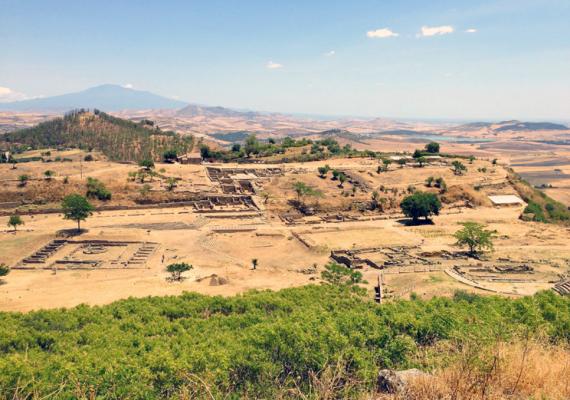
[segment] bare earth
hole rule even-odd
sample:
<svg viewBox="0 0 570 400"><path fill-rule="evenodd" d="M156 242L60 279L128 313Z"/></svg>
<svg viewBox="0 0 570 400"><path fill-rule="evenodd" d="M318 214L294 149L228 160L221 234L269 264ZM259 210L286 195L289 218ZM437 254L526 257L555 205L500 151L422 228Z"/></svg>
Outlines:
<svg viewBox="0 0 570 400"><path fill-rule="evenodd" d="M570 267L569 228L518 220L523 206L500 208L491 206L487 194L514 194L513 190L506 182L506 169L483 159L467 165L469 170L464 176L455 176L445 162L436 162L423 168L390 166L390 171L377 173L377 161L362 159L327 160L328 164L345 172L351 178L342 188L329 177L318 178L317 167L326 162L276 165L156 165L162 177L153 179L151 196L165 196L164 179L169 176L181 178L172 195L190 196L194 193L223 194L222 185L211 178L208 168L249 168L255 172L233 171L227 174L235 185L239 180L250 181L256 193L242 192L235 196L252 196L255 205L215 205L213 209L201 210L195 205L144 208L140 203L140 182L127 182L127 172L136 171L137 166L100 161L78 163L80 152L61 154L76 160L69 162L35 162L19 164L16 170L5 164L0 166L0 174L6 202L34 193L49 192L50 187L59 187L44 204L31 207L37 209L57 207L59 195L69 187L84 191L86 176L97 177L111 189L114 197L108 204L94 201L97 206L113 205L121 209L97 212L83 224L84 234L67 238L68 242L37 264L23 262L59 237L56 233L76 226L56 213L24 215L25 225L15 233L6 229L0 232L0 260L14 268L0 286L0 310L22 311L44 308L69 307L84 303L97 305L132 296L172 295L187 291L218 295L230 295L253 289L275 289L319 282L320 273L334 250L376 249L365 256L379 264L385 263L391 251L403 251L406 265L377 268L365 266L361 269L370 289L381 279L385 293L392 298L408 297L412 292L424 297L452 294L456 289L516 296L551 288ZM441 215L434 218L434 225L407 226L402 223L398 205L411 185L420 190L434 190L423 185L427 176L444 177L449 188ZM466 220L482 222L498 232L495 249L486 262L460 258L452 234L459 229L458 223ZM291 201L296 198L291 185L300 180L322 191L324 197L305 199L317 212L312 216L304 216L292 209ZM165 266L178 261L188 262L194 266L182 282L169 282ZM372 190L379 190L387 200L384 212L358 210L358 204L369 202ZM156 247L139 261L131 263L133 251L151 244ZM33 177L26 188L17 187L17 178L23 172ZM105 247L97 254L100 240L106 243L137 242L123 247ZM50 168L57 175L51 182L42 178L43 170ZM499 273L493 269L505 265L520 268L513 272ZM266 177L260 171L270 167L281 169L276 175ZM6 227L8 216L0 217L0 225ZM252 259L258 259L258 269L252 270ZM451 152L469 145L456 145ZM530 272L521 269L525 264L531 267ZM98 265L80 264L91 260ZM65 175L70 183L61 183ZM219 277L228 281L220 285ZM446 259L445 251L454 256Z"/></svg>

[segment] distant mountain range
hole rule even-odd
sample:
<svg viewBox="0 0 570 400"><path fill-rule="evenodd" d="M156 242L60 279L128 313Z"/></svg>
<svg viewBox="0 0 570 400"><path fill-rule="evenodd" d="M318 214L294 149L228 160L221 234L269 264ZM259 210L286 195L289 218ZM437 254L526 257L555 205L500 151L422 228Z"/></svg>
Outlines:
<svg viewBox="0 0 570 400"><path fill-rule="evenodd" d="M105 84L77 92L57 96L41 98L5 103L0 103L0 110L5 111L26 111L49 112L65 112L70 110L82 108L89 109L99 109L105 111L136 110L153 109L177 109L185 107L188 103L168 98L154 94L150 92L131 89L119 85Z"/></svg>

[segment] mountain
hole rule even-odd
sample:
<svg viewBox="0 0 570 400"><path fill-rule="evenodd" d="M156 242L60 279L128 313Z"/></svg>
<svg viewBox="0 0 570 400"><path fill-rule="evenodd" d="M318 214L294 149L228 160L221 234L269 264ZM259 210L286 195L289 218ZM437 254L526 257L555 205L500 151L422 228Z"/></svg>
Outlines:
<svg viewBox="0 0 570 400"><path fill-rule="evenodd" d="M204 116L209 117L237 117L241 118L254 119L261 114L256 112L250 111L239 111L226 108L218 106L205 106L190 104L178 111L177 116L188 117Z"/></svg>
<svg viewBox="0 0 570 400"><path fill-rule="evenodd" d="M79 108L90 109L102 109L108 111L113 111L143 109L176 109L184 107L188 103L164 97L145 91L136 90L117 85L105 84L77 92L57 96L6 103L0 103L0 110L7 111L46 111L63 112Z"/></svg>
<svg viewBox="0 0 570 400"><path fill-rule="evenodd" d="M67 113L64 117L59 117L39 124L33 127L6 133L0 136L0 149L8 149L15 146L24 145L37 149L44 148L68 148L97 149L113 161L139 161L143 159L149 159L160 160L164 152L168 150L173 150L179 154L189 153L193 146L193 136L183 136L171 131L163 131L151 121L147 120L136 122L115 117L99 111L91 112L79 110Z"/></svg>

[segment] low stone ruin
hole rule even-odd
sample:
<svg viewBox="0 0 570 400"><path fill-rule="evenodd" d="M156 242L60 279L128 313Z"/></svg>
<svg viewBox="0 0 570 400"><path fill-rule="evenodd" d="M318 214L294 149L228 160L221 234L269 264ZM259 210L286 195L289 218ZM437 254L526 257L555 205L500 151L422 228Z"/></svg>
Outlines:
<svg viewBox="0 0 570 400"><path fill-rule="evenodd" d="M361 268L368 266L377 269L383 269L393 267L424 266L430 267L440 265L440 261L421 256L418 247L406 246L394 246L390 247L383 247L365 248L345 250L337 250L331 252L331 258L337 262L345 265L350 268Z"/></svg>
<svg viewBox="0 0 570 400"><path fill-rule="evenodd" d="M52 241L30 256L24 259L13 268L18 269L47 269L62 268L66 269L89 268L110 268L145 267L150 256L155 253L159 245L153 242L94 240L68 240L62 239Z"/></svg>
<svg viewBox="0 0 570 400"><path fill-rule="evenodd" d="M54 240L52 241L30 256L22 260L22 264L42 264L46 262L47 258L51 257L53 254L66 244L67 240Z"/></svg>

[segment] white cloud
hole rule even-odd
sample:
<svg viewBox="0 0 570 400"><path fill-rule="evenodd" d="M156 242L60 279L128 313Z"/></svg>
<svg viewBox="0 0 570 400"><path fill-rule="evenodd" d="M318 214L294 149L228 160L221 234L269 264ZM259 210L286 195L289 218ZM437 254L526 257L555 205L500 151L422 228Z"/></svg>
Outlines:
<svg viewBox="0 0 570 400"><path fill-rule="evenodd" d="M132 89L134 88L133 84L129 83L125 84L124 83L123 87L128 89Z"/></svg>
<svg viewBox="0 0 570 400"><path fill-rule="evenodd" d="M467 33L476 33L477 31L478 30L474 28L470 28L464 31Z"/></svg>
<svg viewBox="0 0 570 400"><path fill-rule="evenodd" d="M370 38L386 38L395 37L399 36L399 34L394 32L388 28L381 28L376 30L368 31L367 33L367 37Z"/></svg>
<svg viewBox="0 0 570 400"><path fill-rule="evenodd" d="M422 26L421 31L417 36L429 37L430 36L442 35L449 34L454 32L454 28L451 26L447 25L445 26L440 26L434 27Z"/></svg>
<svg viewBox="0 0 570 400"><path fill-rule="evenodd" d="M0 102L8 102L24 100L28 98L25 94L17 92L9 88L0 86Z"/></svg>
<svg viewBox="0 0 570 400"><path fill-rule="evenodd" d="M283 65L278 63L272 62L274 61L270 61L266 64L266 68L271 69L278 69L283 68Z"/></svg>
<svg viewBox="0 0 570 400"><path fill-rule="evenodd" d="M331 51L324 53L324 56L329 57L331 57L335 55L336 54L335 50L331 50Z"/></svg>

